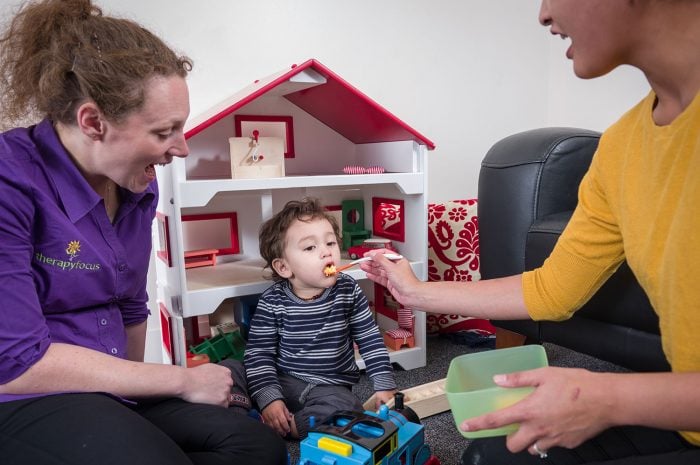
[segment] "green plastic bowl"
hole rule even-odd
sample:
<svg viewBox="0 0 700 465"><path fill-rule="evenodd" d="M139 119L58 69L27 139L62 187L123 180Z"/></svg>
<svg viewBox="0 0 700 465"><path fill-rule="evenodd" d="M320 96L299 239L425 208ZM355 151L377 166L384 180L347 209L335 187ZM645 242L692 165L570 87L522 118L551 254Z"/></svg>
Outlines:
<svg viewBox="0 0 700 465"><path fill-rule="evenodd" d="M548 362L544 348L540 345L527 345L517 347L493 350L459 356L452 360L449 367L445 387L446 394L457 428L463 436L469 439L505 435L517 430L517 423L498 428L471 432L462 431L459 426L464 420L478 416L512 405L530 394L534 389L533 387L513 388L501 388L492 381L495 374L504 374L547 366Z"/></svg>

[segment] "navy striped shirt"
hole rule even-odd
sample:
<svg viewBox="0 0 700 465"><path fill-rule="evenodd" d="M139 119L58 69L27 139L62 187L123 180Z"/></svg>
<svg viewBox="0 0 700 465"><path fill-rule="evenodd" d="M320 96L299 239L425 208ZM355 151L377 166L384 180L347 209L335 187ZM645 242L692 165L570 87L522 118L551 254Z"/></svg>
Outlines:
<svg viewBox="0 0 700 465"><path fill-rule="evenodd" d="M297 297L286 280L275 283L262 294L252 320L244 360L250 394L261 410L272 401L284 398L277 374L283 373L313 384L352 385L359 380L359 369L355 361L353 342L357 345L375 390L393 390L396 385L388 353L376 323L372 315L366 298L354 279L340 272L336 284L325 290L321 296L312 301L305 301Z"/></svg>

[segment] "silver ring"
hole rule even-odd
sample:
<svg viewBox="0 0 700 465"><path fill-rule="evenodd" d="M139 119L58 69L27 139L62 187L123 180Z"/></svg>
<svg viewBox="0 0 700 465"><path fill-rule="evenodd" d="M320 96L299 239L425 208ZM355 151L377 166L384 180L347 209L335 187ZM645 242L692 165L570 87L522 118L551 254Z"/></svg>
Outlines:
<svg viewBox="0 0 700 465"><path fill-rule="evenodd" d="M533 447L534 451L538 454L541 459L543 459L547 458L548 454L547 451L544 451L540 450L537 444L537 442L536 441L533 445Z"/></svg>

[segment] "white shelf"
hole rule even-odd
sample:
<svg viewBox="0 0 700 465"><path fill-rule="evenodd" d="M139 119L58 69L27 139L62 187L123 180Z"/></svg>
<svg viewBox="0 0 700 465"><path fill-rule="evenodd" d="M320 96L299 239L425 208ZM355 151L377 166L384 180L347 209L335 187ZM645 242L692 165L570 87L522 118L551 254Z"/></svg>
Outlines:
<svg viewBox="0 0 700 465"><path fill-rule="evenodd" d="M395 363L401 366L404 370L408 370L425 366L426 362L426 355L424 347L416 346L412 348L403 348L396 351L388 349L389 357L391 363ZM366 369L365 363L360 356L357 352L355 360L359 368L362 370Z"/></svg>
<svg viewBox="0 0 700 465"><path fill-rule="evenodd" d="M221 302L228 298L237 297L261 293L273 284L272 280L266 278L263 269L263 259L249 259L186 270L186 295L187 303L183 310L183 317L188 317L211 314ZM358 280L365 279L366 275L358 266L342 272ZM422 263L416 262L411 262L411 266L416 270L422 269ZM349 260L343 260L341 264L349 263Z"/></svg>
<svg viewBox="0 0 700 465"><path fill-rule="evenodd" d="M385 173L383 174L355 175L327 175L289 176L276 178L252 179L190 180L179 183L180 199L179 205L181 208L200 207L205 206L218 192L247 192L259 190L266 190L292 188L315 187L360 186L388 184L397 184L404 194L419 194L424 192L424 173Z"/></svg>

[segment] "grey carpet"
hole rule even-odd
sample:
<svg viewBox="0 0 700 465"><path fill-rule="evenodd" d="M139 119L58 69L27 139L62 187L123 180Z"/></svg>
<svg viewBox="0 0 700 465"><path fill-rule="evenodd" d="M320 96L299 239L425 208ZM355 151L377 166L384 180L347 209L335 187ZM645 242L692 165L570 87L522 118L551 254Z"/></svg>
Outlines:
<svg viewBox="0 0 700 465"><path fill-rule="evenodd" d="M478 348L473 348L467 345L455 343L450 339L442 337L428 337L427 348L427 363L425 367L407 371L397 369L395 373L399 389L405 389L423 384L446 377L450 361L455 357L463 354L489 349L484 347ZM433 453L440 461L442 465L459 465L462 452L469 442L457 430L452 415L449 411L422 419L425 430L426 442L430 447ZM618 366L551 344L543 344L547 353L549 364L553 366L580 367L595 371L622 371ZM364 400L370 397L372 393L372 387L364 373L359 382L353 390L360 399ZM288 446L292 465L297 464L299 452L299 444L295 441L289 441Z"/></svg>

